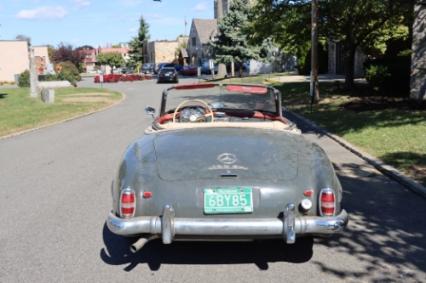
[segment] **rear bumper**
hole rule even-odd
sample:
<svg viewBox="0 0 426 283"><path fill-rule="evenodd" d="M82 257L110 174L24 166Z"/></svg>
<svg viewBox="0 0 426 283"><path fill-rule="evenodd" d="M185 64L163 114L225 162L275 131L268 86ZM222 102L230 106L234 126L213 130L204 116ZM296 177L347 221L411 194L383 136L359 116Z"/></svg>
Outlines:
<svg viewBox="0 0 426 283"><path fill-rule="evenodd" d="M162 82L170 82L170 83L178 81L178 78L176 77L161 77L163 78L159 78L158 77L157 82L161 83Z"/></svg>
<svg viewBox="0 0 426 283"><path fill-rule="evenodd" d="M331 217L295 216L294 211L294 206L288 205L284 211L284 219L275 218L247 219L211 218L174 218L174 209L170 206L165 206L162 217L153 216L149 217L137 217L129 219L123 219L118 217L114 214L110 213L107 219L107 225L111 232L118 235L128 236L142 234L161 235L164 244L168 244L172 242L175 237L183 238L202 239L211 237L220 238L243 238L252 239L265 237L282 238L289 243L294 243L296 236L309 235L322 235L333 234L341 231L348 224L348 215L346 211L342 210L339 215Z"/></svg>

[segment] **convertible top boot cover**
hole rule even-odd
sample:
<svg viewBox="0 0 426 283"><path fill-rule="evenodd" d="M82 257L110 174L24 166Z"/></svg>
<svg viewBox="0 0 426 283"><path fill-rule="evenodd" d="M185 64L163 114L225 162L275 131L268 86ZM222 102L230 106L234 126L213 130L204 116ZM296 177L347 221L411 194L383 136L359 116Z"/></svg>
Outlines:
<svg viewBox="0 0 426 283"><path fill-rule="evenodd" d="M155 138L154 145L156 153L158 174L162 180L172 181L206 179L216 179L227 175L236 176L242 179L273 180L290 180L296 178L298 173L299 159L302 149L304 152L308 148L306 143L300 136L281 132L258 129L234 129L218 128L216 129L188 129L160 134Z"/></svg>

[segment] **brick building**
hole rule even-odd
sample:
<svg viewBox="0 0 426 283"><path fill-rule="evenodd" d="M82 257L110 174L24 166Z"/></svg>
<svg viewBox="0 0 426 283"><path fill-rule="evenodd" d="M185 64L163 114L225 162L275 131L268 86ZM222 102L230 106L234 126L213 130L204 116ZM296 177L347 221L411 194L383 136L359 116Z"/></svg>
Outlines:
<svg viewBox="0 0 426 283"><path fill-rule="evenodd" d="M84 72L89 73L95 72L96 68L96 63L97 49L94 48L90 46L84 46L78 49L78 50L83 59L82 60L82 61Z"/></svg>

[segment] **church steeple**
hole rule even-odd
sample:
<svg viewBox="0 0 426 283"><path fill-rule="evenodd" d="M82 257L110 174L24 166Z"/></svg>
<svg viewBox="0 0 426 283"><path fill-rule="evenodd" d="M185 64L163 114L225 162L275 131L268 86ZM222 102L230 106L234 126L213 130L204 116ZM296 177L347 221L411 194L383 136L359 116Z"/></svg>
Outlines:
<svg viewBox="0 0 426 283"><path fill-rule="evenodd" d="M214 0L215 18L216 19L220 19L224 17L227 13L229 10L229 8L230 0Z"/></svg>

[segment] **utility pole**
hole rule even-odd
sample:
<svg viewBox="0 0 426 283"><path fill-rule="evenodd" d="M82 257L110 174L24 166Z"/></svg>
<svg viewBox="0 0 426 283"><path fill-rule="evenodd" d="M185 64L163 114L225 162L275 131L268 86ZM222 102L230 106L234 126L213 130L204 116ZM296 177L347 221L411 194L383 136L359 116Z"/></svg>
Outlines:
<svg viewBox="0 0 426 283"><path fill-rule="evenodd" d="M310 88L311 104L318 102L320 93L319 93L318 70L318 27L319 5L319 0L311 0L311 7L312 11L311 18L312 25L311 30L311 75Z"/></svg>

